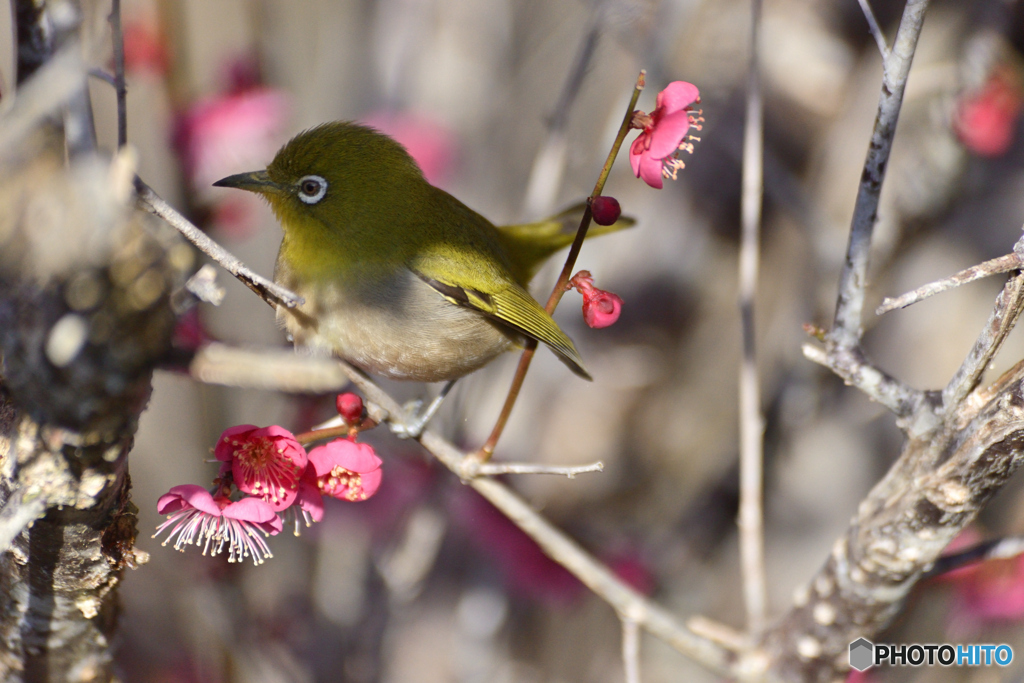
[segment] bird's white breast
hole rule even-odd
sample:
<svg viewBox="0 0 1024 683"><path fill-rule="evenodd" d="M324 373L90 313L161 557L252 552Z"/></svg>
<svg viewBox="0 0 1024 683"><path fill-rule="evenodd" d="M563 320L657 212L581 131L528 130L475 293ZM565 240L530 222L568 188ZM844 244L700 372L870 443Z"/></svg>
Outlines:
<svg viewBox="0 0 1024 683"><path fill-rule="evenodd" d="M516 334L474 310L451 303L412 272L404 268L376 281L353 277L346 282L333 279L310 281L295 277L279 266L276 280L306 299L305 303L295 309L278 306L278 321L288 330L297 345L304 345L317 352L335 353L374 374L392 378L432 382L454 379L477 369L517 342Z"/></svg>

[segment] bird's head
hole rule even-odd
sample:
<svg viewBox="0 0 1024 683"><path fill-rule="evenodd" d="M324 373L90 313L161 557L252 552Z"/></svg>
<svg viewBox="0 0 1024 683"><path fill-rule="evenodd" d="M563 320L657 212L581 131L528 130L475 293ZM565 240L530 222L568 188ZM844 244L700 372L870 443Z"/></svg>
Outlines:
<svg viewBox="0 0 1024 683"><path fill-rule="evenodd" d="M349 122L333 122L323 124L300 133L281 148L266 170L233 175L214 182L215 186L237 188L257 193L267 199L286 231L308 224L311 220L334 229L341 225L380 222L381 215L405 209L425 182L421 171L404 147L391 138L370 128Z"/></svg>

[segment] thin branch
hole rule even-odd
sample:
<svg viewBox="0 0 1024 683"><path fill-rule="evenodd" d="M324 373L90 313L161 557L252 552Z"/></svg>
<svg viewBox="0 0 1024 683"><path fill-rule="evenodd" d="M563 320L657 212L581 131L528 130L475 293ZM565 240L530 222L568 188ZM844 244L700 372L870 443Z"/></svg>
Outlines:
<svg viewBox="0 0 1024 683"><path fill-rule="evenodd" d="M19 488L13 492L0 512L0 553L7 551L15 538L35 521L45 514L47 506L46 496L38 495L25 501L25 488Z"/></svg>
<svg viewBox="0 0 1024 683"><path fill-rule="evenodd" d="M190 366L190 375L203 383L294 393L324 393L341 390L350 384L348 376L343 372L336 361L329 358L300 355L291 350L248 350L215 343L205 346L196 353ZM317 428L326 428L326 423ZM329 426L335 426L333 419Z"/></svg>
<svg viewBox="0 0 1024 683"><path fill-rule="evenodd" d="M1011 331L1024 308L1024 273L1019 272L1011 276L998 296L988 320L961 366L943 391L942 398L943 409L947 415L947 424L961 403L979 384L985 371Z"/></svg>
<svg viewBox="0 0 1024 683"><path fill-rule="evenodd" d="M890 53L886 39L869 4L869 0L858 0L863 13L867 21L869 29L876 43L883 60L888 60Z"/></svg>
<svg viewBox="0 0 1024 683"><path fill-rule="evenodd" d="M829 352L812 343L805 343L802 348L804 356L813 362L823 365L837 374L849 385L858 389L903 419L911 417L925 402L926 396L924 392L908 387L883 371L866 362L861 352L857 349Z"/></svg>
<svg viewBox="0 0 1024 683"><path fill-rule="evenodd" d="M763 514L763 421L760 405L760 390L757 368L755 334L755 305L759 265L759 238L763 197L763 103L760 84L758 54L762 0L752 0L751 41L743 151L742 192L741 209L742 233L739 257L739 293L743 346L739 382L740 440L740 500L738 520L742 577L749 631L759 633L765 624L767 608L767 586L764 561Z"/></svg>
<svg viewBox="0 0 1024 683"><path fill-rule="evenodd" d="M156 192L136 176L135 183L139 201L144 209L160 217L176 229L194 245L233 275L271 306L283 305L290 308L304 303L304 299L277 284L258 275L200 230L160 197Z"/></svg>
<svg viewBox="0 0 1024 683"><path fill-rule="evenodd" d="M89 76L100 79L112 87L116 87L116 79L112 74L100 68L92 68L87 71Z"/></svg>
<svg viewBox="0 0 1024 683"><path fill-rule="evenodd" d="M883 82L874 129L865 162L852 220L846 259L841 275L833 328L829 334L830 344L843 348L852 348L858 344L861 336L862 312L867 281L871 241L876 220L880 196L908 76L929 0L908 0L903 15L893 48L884 65Z"/></svg>
<svg viewBox="0 0 1024 683"><path fill-rule="evenodd" d="M112 0L112 6L109 18L112 34L114 65L114 77L113 82L116 94L118 134L118 148L124 147L127 143L127 120L125 66L125 56L121 18L121 0Z"/></svg>
<svg viewBox="0 0 1024 683"><path fill-rule="evenodd" d="M905 308L932 296L986 277L1019 269L1024 265L1020 256L1015 253L1011 253L982 263L963 270L947 278L926 284L912 291L893 298L887 297L883 299L882 303L876 310L876 315L880 316L893 310Z"/></svg>
<svg viewBox="0 0 1024 683"><path fill-rule="evenodd" d="M622 618L622 645L625 676L625 683L640 683L640 667L639 662L640 640L640 632L639 625L634 620L627 618Z"/></svg>
<svg viewBox="0 0 1024 683"><path fill-rule="evenodd" d="M490 458L503 431L517 399L537 346L537 342L531 339L527 341L502 410L490 435L485 443L477 453L477 458L485 463ZM549 314L553 313L564 293L590 225L592 213L588 202L575 238L571 246L562 270L546 304L545 309ZM636 82L627 110L592 193L591 198L601 194L619 150L629 131L633 113L640 94L645 86L646 72L641 70Z"/></svg>
<svg viewBox="0 0 1024 683"><path fill-rule="evenodd" d="M600 0L591 13L591 22L577 50L576 56L548 122L547 135L534 160L524 199L524 214L529 217L536 217L549 212L559 190L568 150L565 132L570 112L589 69L603 29L604 1Z"/></svg>
<svg viewBox="0 0 1024 683"><path fill-rule="evenodd" d="M492 462L482 463L471 468L477 476L489 476L505 474L544 474L561 475L572 479L580 474L604 471L604 465L601 460L587 465L575 466L553 466L528 463L504 463Z"/></svg>

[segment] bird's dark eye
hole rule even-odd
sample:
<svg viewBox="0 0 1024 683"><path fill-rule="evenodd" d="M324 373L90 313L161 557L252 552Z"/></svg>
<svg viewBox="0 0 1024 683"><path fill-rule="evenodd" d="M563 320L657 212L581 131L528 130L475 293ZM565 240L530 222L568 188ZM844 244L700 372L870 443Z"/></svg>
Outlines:
<svg viewBox="0 0 1024 683"><path fill-rule="evenodd" d="M298 183L298 195L301 201L310 205L318 203L325 196L328 186L327 182L323 177L316 175L309 175L301 178Z"/></svg>

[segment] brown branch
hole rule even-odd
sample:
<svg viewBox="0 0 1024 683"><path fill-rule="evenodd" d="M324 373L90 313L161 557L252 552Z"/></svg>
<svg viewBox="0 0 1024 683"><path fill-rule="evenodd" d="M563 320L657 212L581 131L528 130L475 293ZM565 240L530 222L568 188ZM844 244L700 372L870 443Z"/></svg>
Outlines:
<svg viewBox="0 0 1024 683"><path fill-rule="evenodd" d="M798 681L832 681L845 670L849 643L861 636L871 636L887 626L927 567L939 557L943 549L977 514L1019 466L1024 452L1024 362L1010 370L994 385L966 403L955 419L958 428L910 439L898 461L859 506L846 534L837 540L825 565L809 582L790 611L762 637L761 645L771 660L771 672L780 679Z"/></svg>

